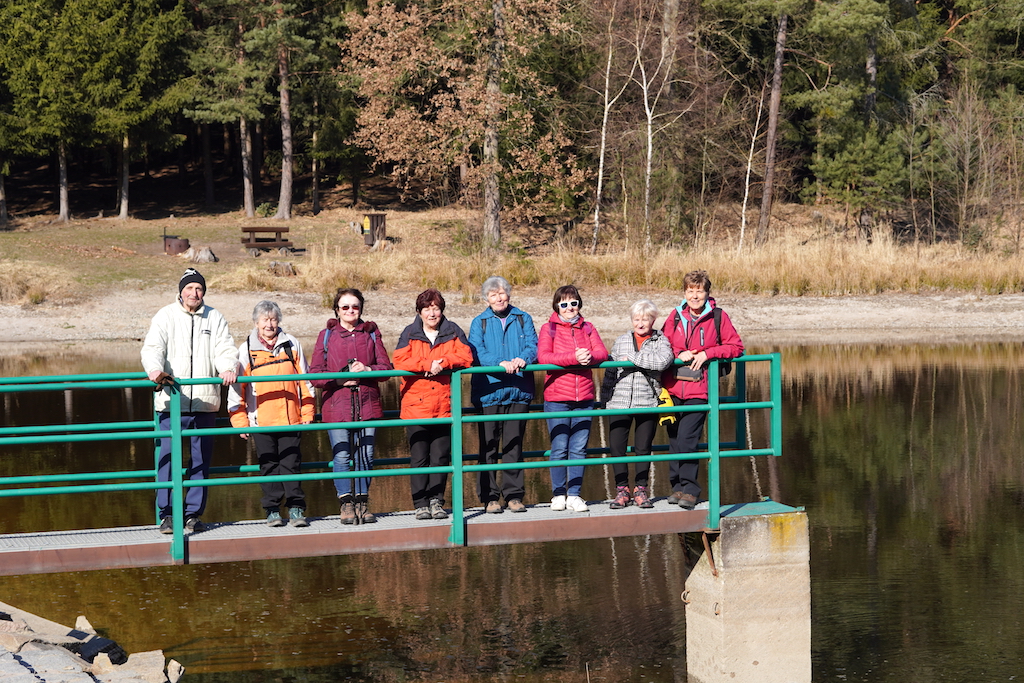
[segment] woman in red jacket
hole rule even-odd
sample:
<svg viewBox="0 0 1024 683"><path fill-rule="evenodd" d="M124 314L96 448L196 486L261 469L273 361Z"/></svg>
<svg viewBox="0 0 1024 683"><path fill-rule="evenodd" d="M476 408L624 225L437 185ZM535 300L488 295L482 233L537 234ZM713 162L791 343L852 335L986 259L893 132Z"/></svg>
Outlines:
<svg viewBox="0 0 1024 683"><path fill-rule="evenodd" d="M359 289L338 289L334 299L333 308L336 317L329 319L324 330L320 332L314 351L311 373L383 371L392 369L379 329L374 322L361 319L365 304L364 296ZM379 383L385 378L312 380L312 384L322 390L322 418L324 422L353 422L383 418ZM328 437L332 447L334 472L367 471L373 468L375 428L328 429ZM345 525L376 522L376 517L369 511L368 498L372 477L334 479L340 507L340 522Z"/></svg>
<svg viewBox="0 0 1024 683"><path fill-rule="evenodd" d="M592 367L608 359L608 352L594 325L584 321L580 313L583 303L576 286L566 285L556 290L553 299L553 313L538 334L538 363L563 366L570 369L547 372L544 385L544 412L559 412L592 409L595 395ZM550 435L550 461L586 458L586 450L592 418L588 417L547 419ZM550 467L552 486L551 510L585 512L589 508L580 495L584 470L583 466L568 467L568 481L565 467Z"/></svg>
<svg viewBox="0 0 1024 683"><path fill-rule="evenodd" d="M416 298L417 318L402 331L393 359L396 369L419 373L423 376L402 377L400 389L401 405L400 418L407 419L447 417L451 416L450 393L450 375L440 373L469 367L472 363L472 352L462 329L443 315L445 300L437 289L427 289ZM451 452L451 426L442 424L409 426L407 430L410 446L410 467L436 467L449 465ZM419 520L448 518L443 502L448 476L443 473L413 474L410 478L415 517Z"/></svg>
<svg viewBox="0 0 1024 683"><path fill-rule="evenodd" d="M670 367L663 376L663 385L673 397L675 405L690 405L707 403L708 391L707 360L712 359L728 360L742 355L744 349L742 341L728 315L716 306L715 301L710 298L711 282L705 270L687 273L683 278L684 300L667 318L662 331L671 343L674 355L685 364L680 367ZM684 509L694 509L702 492L698 480L699 460L670 461L669 476L672 492L667 501ZM706 417L706 412L677 413L678 419L668 427L671 452L683 454L695 453Z"/></svg>

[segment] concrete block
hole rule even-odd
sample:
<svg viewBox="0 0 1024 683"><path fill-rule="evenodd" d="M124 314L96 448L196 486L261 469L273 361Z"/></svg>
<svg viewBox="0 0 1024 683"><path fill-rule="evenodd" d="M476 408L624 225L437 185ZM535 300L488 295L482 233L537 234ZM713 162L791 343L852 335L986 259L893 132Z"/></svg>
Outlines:
<svg viewBox="0 0 1024 683"><path fill-rule="evenodd" d="M744 681L763 683L807 683L811 682L809 542L806 512L722 518L720 535L711 545L711 557L703 554L686 582L687 666L689 683L718 683ZM712 570L712 558L717 575Z"/></svg>

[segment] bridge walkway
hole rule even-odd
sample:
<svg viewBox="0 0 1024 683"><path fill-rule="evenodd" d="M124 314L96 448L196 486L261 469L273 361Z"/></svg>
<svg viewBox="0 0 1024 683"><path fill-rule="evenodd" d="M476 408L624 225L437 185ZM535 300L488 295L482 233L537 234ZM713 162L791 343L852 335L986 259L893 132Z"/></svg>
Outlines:
<svg viewBox="0 0 1024 683"><path fill-rule="evenodd" d="M0 535L0 575L32 574L337 555L460 547L450 541L451 520L415 521L412 511L379 513L377 524L344 527L335 515L309 518L310 527L268 527L263 519L208 524L206 530L185 536L183 559L175 560L170 552L171 538L158 532L156 525ZM653 509L643 510L633 507L611 511L606 501L589 503L589 513L553 512L547 503L530 506L527 513L488 515L479 507L464 511L465 547L707 531L708 513L706 507L689 511L673 506L658 498ZM794 508L769 500L758 502L721 506L721 517L793 512Z"/></svg>

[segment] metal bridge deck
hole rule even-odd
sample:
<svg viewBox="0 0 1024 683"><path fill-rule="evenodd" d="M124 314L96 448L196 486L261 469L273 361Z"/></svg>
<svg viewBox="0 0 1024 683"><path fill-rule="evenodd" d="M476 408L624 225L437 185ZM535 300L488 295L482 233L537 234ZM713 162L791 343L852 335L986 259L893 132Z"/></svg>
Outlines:
<svg viewBox="0 0 1024 683"><path fill-rule="evenodd" d="M263 520L209 523L204 531L186 536L184 564L191 564L458 547L449 542L451 520L416 521L412 511L377 513L378 522L370 525L341 526L337 515L309 518L309 528L268 527ZM488 515L480 507L465 510L466 546L476 546L690 532L707 528L707 510L684 511L660 498L653 509L643 510L634 507L610 511L607 502L589 503L589 513L553 512L547 503L530 506L527 513ZM153 525L147 526L0 535L0 575L10 575L174 565L170 552L170 536L161 535ZM721 516L754 515L790 512L795 509L772 501L721 506Z"/></svg>

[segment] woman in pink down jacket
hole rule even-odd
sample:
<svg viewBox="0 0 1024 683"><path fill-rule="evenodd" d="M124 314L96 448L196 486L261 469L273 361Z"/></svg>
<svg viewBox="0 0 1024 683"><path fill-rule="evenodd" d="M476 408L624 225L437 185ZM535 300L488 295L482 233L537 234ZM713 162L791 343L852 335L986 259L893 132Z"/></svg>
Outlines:
<svg viewBox="0 0 1024 683"><path fill-rule="evenodd" d="M592 409L595 395L592 367L608 359L608 352L595 327L584 320L580 312L583 302L578 290L574 285L565 285L556 290L553 299L553 314L538 332L538 363L563 366L570 369L547 372L544 384L544 412L557 412ZM586 458L586 450L592 418L588 416L575 418L568 417L547 419L550 435L551 448L550 461ZM550 467L552 486L551 510L588 511L586 503L580 496L584 470L583 466L568 467L568 481L565 467Z"/></svg>
<svg viewBox="0 0 1024 683"><path fill-rule="evenodd" d="M716 306L715 301L710 298L711 282L705 270L687 273L683 278L684 300L667 318L662 331L672 344L673 355L685 364L681 367L669 367L663 376L663 385L672 396L676 405L706 404L708 396L707 360L712 359L728 360L742 355L744 348L740 337L727 314ZM670 461L669 476L672 492L667 501L686 509L694 509L702 492L698 482L699 460ZM696 451L706 417L706 412L676 413L678 419L668 426L671 453L692 453Z"/></svg>

